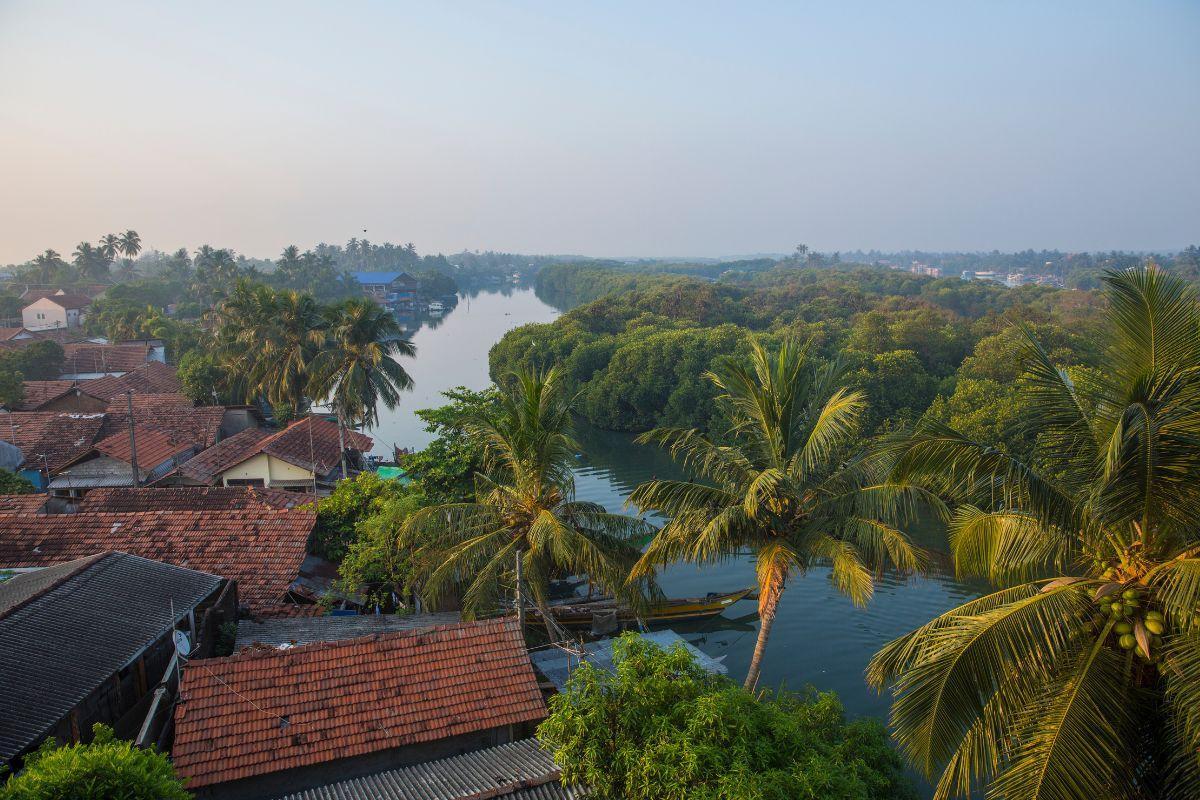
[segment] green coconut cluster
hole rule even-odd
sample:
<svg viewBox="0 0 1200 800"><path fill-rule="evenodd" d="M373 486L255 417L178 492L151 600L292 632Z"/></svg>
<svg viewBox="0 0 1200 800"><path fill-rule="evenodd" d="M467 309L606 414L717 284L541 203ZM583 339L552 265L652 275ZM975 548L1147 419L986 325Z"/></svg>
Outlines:
<svg viewBox="0 0 1200 800"><path fill-rule="evenodd" d="M1102 624L1112 620L1112 634L1121 650L1135 651L1149 662L1155 660L1160 648L1165 627L1165 618L1160 611L1146 607L1146 599L1142 591L1133 587L1122 590L1119 584L1108 584L1097 591L1096 602L1101 612L1096 619Z"/></svg>

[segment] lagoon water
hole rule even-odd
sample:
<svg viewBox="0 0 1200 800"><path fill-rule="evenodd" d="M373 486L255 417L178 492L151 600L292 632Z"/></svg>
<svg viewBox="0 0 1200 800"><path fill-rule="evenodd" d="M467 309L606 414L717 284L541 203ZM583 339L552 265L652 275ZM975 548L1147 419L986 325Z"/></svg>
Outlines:
<svg viewBox="0 0 1200 800"><path fill-rule="evenodd" d="M870 656L885 642L929 620L934 615L980 594L983 586L957 581L945 561L945 538L940 529L932 525L910 532L926 547L941 555L931 574L918 580L884 574L867 609L858 609L833 589L823 568L789 581L766 654L762 685L838 691L849 714L887 716L888 701L867 688L862 675ZM561 313L540 300L531 289L517 289L507 293L487 292L462 300L440 320L424 323L411 334L419 354L406 365L417 385L373 432L379 453L390 453L391 444L419 448L431 439L412 410L439 404L441 390L461 385L480 390L489 384L487 351L508 329L531 322L549 322ZM576 433L582 447L577 473L577 496L618 511L637 483L650 478L678 475L671 461L659 450L635 445L630 435L585 427ZM754 602L743 600L720 617L700 624L676 625L674 629L707 654L724 660L732 676L740 680L748 668L757 629ZM683 565L668 568L661 581L671 596L692 596L753 586L753 564L747 557L706 568Z"/></svg>

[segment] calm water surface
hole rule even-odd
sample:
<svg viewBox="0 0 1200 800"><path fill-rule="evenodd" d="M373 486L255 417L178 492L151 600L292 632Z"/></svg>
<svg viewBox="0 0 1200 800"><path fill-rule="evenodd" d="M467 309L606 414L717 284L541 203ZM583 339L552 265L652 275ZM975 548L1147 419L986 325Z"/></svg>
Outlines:
<svg viewBox="0 0 1200 800"><path fill-rule="evenodd" d="M851 715L887 716L888 701L867 689L862 676L869 658L883 643L922 624L940 612L980 594L981 586L957 581L942 559L930 576L911 580L892 574L884 575L868 608L858 609L831 587L825 568L789 582L771 637L763 671L763 685L799 688L807 685L838 692ZM529 288L507 294L487 293L465 298L435 326L425 324L412 334L419 356L407 366L418 388L372 432L379 452L389 451L392 443L419 448L430 440L412 410L439 404L439 391L462 384L478 390L488 386L487 351L509 329L528 322L550 322L560 313L537 298ZM635 445L630 435L585 427L577 433L582 448L577 473L577 496L619 511L637 483L655 477L679 477L678 471L662 451ZM707 654L723 659L735 679L745 677L758 625L752 600L733 605L719 619L673 628ZM666 591L675 597L728 591L754 585L753 563L747 558L707 568L679 565L668 569L661 578ZM911 531L921 544L943 555L945 551L944 534L934 525Z"/></svg>

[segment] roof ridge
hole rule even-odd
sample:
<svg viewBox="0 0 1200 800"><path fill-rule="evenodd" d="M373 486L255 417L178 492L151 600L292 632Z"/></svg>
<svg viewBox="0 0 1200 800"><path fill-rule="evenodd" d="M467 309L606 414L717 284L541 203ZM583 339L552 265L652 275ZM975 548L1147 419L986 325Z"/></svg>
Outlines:
<svg viewBox="0 0 1200 800"><path fill-rule="evenodd" d="M47 568L75 566L69 569L65 569L51 581L20 601L7 608L0 609L0 620L4 619L63 584L109 556L113 555L117 551L105 551ZM43 571L39 569L21 574L34 574Z"/></svg>

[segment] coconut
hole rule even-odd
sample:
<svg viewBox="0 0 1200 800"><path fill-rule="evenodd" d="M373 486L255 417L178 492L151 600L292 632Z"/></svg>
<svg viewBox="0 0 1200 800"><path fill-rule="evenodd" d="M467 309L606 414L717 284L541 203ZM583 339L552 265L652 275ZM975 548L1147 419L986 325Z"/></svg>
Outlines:
<svg viewBox="0 0 1200 800"><path fill-rule="evenodd" d="M1137 644L1136 639L1133 634L1129 633L1121 635L1118 641L1121 648L1127 650L1132 650Z"/></svg>

